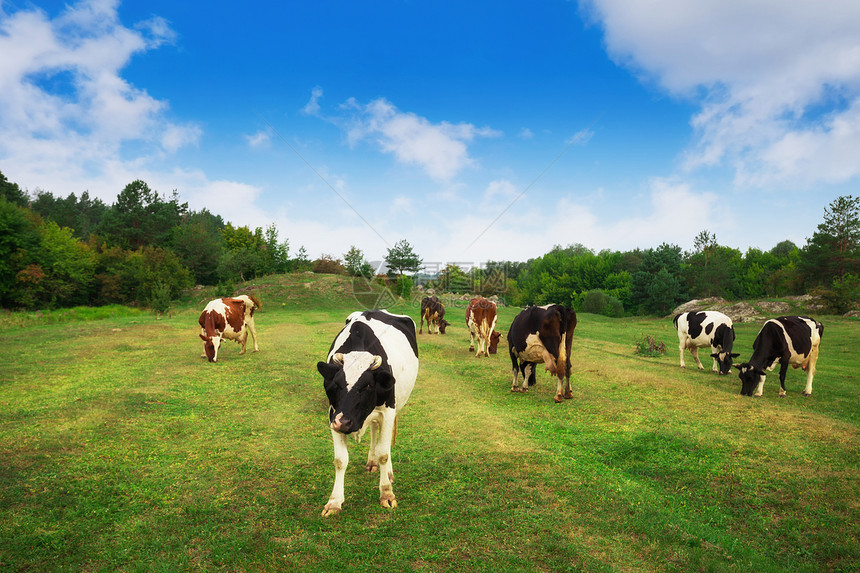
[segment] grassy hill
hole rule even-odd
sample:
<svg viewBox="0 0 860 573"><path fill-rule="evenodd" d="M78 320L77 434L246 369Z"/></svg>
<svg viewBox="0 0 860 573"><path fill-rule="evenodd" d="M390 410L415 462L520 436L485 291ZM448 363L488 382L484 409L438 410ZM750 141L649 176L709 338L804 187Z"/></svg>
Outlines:
<svg viewBox="0 0 860 573"><path fill-rule="evenodd" d="M419 571L857 571L860 567L860 393L855 366L860 333L855 319L827 316L813 397L802 397L803 373L789 371L786 398L778 398L776 373L769 374L762 399L740 397L738 377L680 368L671 319L580 316L573 347L574 400L553 404L554 382L543 372L529 394L511 394L510 362L504 352L481 360L470 354L462 307L450 307L448 335L419 335L420 372L413 395L401 415L393 457L398 508L391 512L378 506L377 478L362 471L367 444L351 441L344 513L334 518L320 518L334 475L326 398L316 369L349 312L361 307L344 277L292 275L239 285L261 296L264 306L257 318L261 352L239 355L236 344L225 344L215 365L202 360L196 313L215 293L197 290L169 316L120 312L84 322L81 317L3 328L5 357L0 382L0 571L322 571L410 570ZM635 341L646 333L666 342L668 354L646 359L634 353ZM737 348L747 356L759 325L755 323L738 324ZM506 332L518 308L500 308L499 330ZM411 301L394 308L417 319L418 307Z"/></svg>

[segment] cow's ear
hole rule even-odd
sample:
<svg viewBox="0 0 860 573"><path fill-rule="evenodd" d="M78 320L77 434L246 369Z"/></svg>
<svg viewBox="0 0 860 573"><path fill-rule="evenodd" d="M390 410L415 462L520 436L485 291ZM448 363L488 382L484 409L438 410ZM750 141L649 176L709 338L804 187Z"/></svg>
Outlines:
<svg viewBox="0 0 860 573"><path fill-rule="evenodd" d="M719 354L717 353L714 353L710 354L711 357L717 359L715 358L719 358Z"/></svg>
<svg viewBox="0 0 860 573"><path fill-rule="evenodd" d="M734 366L733 364L733 367L739 370L742 370L742 365L735 364Z"/></svg>
<svg viewBox="0 0 860 573"><path fill-rule="evenodd" d="M320 374L327 380L332 379L341 368L340 366L321 361L317 363L317 368Z"/></svg>
<svg viewBox="0 0 860 573"><path fill-rule="evenodd" d="M376 384L377 393L386 393L391 391L394 386L395 379L391 373L384 370L379 370L374 372L374 380Z"/></svg>
<svg viewBox="0 0 860 573"><path fill-rule="evenodd" d="M199 334L200 338L204 341L207 341L206 335L205 337L203 334Z"/></svg>
<svg viewBox="0 0 860 573"><path fill-rule="evenodd" d="M741 355L738 353L732 353L729 355L733 358L735 358L739 356Z"/></svg>

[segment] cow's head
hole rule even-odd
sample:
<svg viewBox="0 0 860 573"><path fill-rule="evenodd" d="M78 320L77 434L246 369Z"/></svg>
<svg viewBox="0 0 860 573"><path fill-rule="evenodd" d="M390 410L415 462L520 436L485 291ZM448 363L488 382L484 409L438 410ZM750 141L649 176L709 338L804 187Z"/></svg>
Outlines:
<svg viewBox="0 0 860 573"><path fill-rule="evenodd" d="M722 351L717 353L712 353L711 357L717 361L719 368L719 374L724 375L729 375L732 366L733 358L739 357L739 353L723 352Z"/></svg>
<svg viewBox="0 0 860 573"><path fill-rule="evenodd" d="M440 318L438 323L439 331L441 334L445 334L446 327L450 325L450 323L446 320L444 318Z"/></svg>
<svg viewBox="0 0 860 573"><path fill-rule="evenodd" d="M345 435L360 430L366 419L376 407L384 404L394 407L394 377L385 369L381 369L383 357L365 352L358 351L345 354L334 354L329 362L318 362L317 367L324 380L324 387L330 403L330 428Z"/></svg>
<svg viewBox="0 0 860 573"><path fill-rule="evenodd" d="M493 330L490 336L488 352L491 354L497 354L497 349L498 343L500 339L501 333L498 331Z"/></svg>
<svg viewBox="0 0 860 573"><path fill-rule="evenodd" d="M204 342L204 352L209 362L217 362L217 355L221 342L221 336L207 336L201 333L200 337Z"/></svg>
<svg viewBox="0 0 860 573"><path fill-rule="evenodd" d="M766 374L764 370L750 365L749 363L741 363L743 364L733 366L739 370L739 377L742 383L741 395L752 396L758 384L764 382Z"/></svg>

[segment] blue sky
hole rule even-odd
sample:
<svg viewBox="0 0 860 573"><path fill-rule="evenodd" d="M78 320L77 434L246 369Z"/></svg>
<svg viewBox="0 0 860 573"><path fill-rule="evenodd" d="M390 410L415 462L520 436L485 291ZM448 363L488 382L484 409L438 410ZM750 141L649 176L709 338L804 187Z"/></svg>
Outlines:
<svg viewBox="0 0 860 573"><path fill-rule="evenodd" d="M673 0L604 0L516 2L262 2L239 8L235 2L16 2L0 1L0 172L32 192L40 188L60 196L87 191L111 204L126 184L139 178L163 194L176 190L193 210L206 208L238 226L263 227L274 223L294 253L303 244L313 258L323 253L341 257L353 244L375 261L400 239L409 241L426 262L476 264L489 260L523 260L541 255L557 244L581 243L595 251L655 247L666 241L690 250L696 233L707 228L725 246L769 249L786 238L802 246L822 219L824 207L839 195L857 194L860 158L860 4L855 1Z"/></svg>

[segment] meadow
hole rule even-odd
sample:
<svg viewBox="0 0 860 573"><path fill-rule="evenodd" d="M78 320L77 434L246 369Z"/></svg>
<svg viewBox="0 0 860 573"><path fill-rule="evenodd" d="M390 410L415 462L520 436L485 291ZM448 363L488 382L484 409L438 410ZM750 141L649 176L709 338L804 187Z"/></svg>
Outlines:
<svg viewBox="0 0 860 573"><path fill-rule="evenodd" d="M555 380L540 371L537 386L525 394L510 393L511 370L504 337L498 355L478 359L469 353L463 306L449 305L447 335L419 335L420 372L412 397L400 416L393 455L397 509L379 507L376 475L363 472L367 444L351 441L344 512L329 519L320 516L334 479L326 400L317 368L348 313L367 302L332 277L304 276L294 281L261 284L256 291L265 305L257 315L260 352L240 355L236 343L225 344L215 365L202 360L196 318L211 293L201 292L165 317L131 311L56 320L18 316L0 321L5 360L0 379L0 571L794 571L860 571L860 390L855 372L860 336L857 319L816 315L825 325L813 396L802 397L805 374L789 370L786 399L778 398L778 372L769 374L762 399L741 398L738 378L692 367L678 368L677 338L670 318L609 318L581 313L573 344L573 399L554 404ZM646 334L666 342L668 353L654 359L635 355L635 342ZM741 359L748 358L760 323L736 324ZM499 329L505 333L518 308L500 308ZM418 305L402 303L390 309L418 319Z"/></svg>

